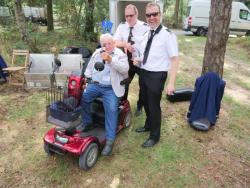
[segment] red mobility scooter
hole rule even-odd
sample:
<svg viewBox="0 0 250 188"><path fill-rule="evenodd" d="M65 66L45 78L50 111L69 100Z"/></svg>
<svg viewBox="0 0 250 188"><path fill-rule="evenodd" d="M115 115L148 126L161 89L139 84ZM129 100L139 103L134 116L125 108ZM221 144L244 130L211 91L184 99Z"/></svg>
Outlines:
<svg viewBox="0 0 250 188"><path fill-rule="evenodd" d="M101 98L97 98L91 105L91 112L96 128L93 129L87 132L81 132L76 128L82 124L81 117L81 108L79 104L83 89L86 85L86 79L83 77L81 72L73 71L71 75L68 78L68 88L64 91L56 89L49 89L46 97L48 102L47 109L47 121L55 126L46 133L44 137L44 149L46 153L50 155L55 154L70 154L79 157L79 165L81 169L87 170L94 166L97 161L100 152L105 144L105 139L104 110ZM119 106L119 116L118 120L117 133L130 125L131 119L131 108L128 100L121 100Z"/></svg>

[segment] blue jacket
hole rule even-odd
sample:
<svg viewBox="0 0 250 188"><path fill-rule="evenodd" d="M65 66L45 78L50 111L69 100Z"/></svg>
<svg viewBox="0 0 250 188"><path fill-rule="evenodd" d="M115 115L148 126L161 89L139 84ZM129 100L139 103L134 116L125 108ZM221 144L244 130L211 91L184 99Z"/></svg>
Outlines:
<svg viewBox="0 0 250 188"><path fill-rule="evenodd" d="M0 54L0 78L3 78L6 82L7 79L5 78L9 75L2 70L2 69L7 67L7 66L4 60Z"/></svg>
<svg viewBox="0 0 250 188"><path fill-rule="evenodd" d="M220 108L221 100L223 96L225 85L225 81L219 78L219 77L216 73L212 72L209 72L196 79L195 88L194 92L192 95L191 102L189 108L189 115L188 113L189 122L192 122L199 119L203 118L207 118L212 125L215 124L217 117L218 117Z"/></svg>

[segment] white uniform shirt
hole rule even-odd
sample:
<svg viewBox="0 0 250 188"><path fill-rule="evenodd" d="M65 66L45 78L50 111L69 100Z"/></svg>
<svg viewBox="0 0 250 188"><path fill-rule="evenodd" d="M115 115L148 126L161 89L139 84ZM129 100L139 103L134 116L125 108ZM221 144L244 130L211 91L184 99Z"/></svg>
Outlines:
<svg viewBox="0 0 250 188"><path fill-rule="evenodd" d="M137 45L140 44L143 39L144 34L145 34L149 31L149 27L146 23L139 20L138 19L136 23L133 27L132 32L133 38L132 36L132 41L134 41L136 46ZM119 24L119 25L114 35L114 39L117 40L121 41L125 41L127 42L130 30L130 28L127 22L126 22Z"/></svg>
<svg viewBox="0 0 250 188"><path fill-rule="evenodd" d="M169 71L170 69L171 63L170 58L176 56L178 56L178 46L176 36L173 32L169 32L167 28L163 26L159 33L154 36L149 52L147 60L144 66L141 62L141 67L139 68L154 72L163 71ZM141 44L139 50L142 55L140 58L142 62L143 59L143 54L150 34L149 30L144 36Z"/></svg>

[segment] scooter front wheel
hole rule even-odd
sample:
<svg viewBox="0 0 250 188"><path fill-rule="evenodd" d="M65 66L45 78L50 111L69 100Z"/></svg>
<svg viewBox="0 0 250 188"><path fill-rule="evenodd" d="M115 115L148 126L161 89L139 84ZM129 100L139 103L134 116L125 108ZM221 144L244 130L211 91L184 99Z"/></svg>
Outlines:
<svg viewBox="0 0 250 188"><path fill-rule="evenodd" d="M55 154L54 152L49 149L49 145L46 143L44 143L44 151L49 155L47 156L51 156Z"/></svg>
<svg viewBox="0 0 250 188"><path fill-rule="evenodd" d="M96 161L97 162L99 150L98 145L96 143L93 143L89 144L86 150L80 155L79 160L79 165L81 169L88 170L95 165Z"/></svg>

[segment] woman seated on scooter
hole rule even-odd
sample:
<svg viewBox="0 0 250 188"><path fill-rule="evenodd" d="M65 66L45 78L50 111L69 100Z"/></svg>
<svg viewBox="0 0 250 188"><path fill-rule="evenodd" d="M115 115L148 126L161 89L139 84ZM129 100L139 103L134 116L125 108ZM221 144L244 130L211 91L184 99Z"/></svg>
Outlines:
<svg viewBox="0 0 250 188"><path fill-rule="evenodd" d="M83 123L83 131L88 131L93 128L93 121L91 116L90 107L92 102L98 97L102 98L105 114L105 120L106 142L104 149L102 151L102 155L107 156L111 154L116 135L116 131L118 122L118 111L119 99L124 95L125 89L124 85L122 85L119 83L127 77L129 67L126 55L119 49L115 47L115 43L113 38L110 34L106 33L101 35L100 38L101 48L97 49L93 54L84 73L89 82L85 90L82 95L81 101L81 105L83 109L82 117Z"/></svg>

